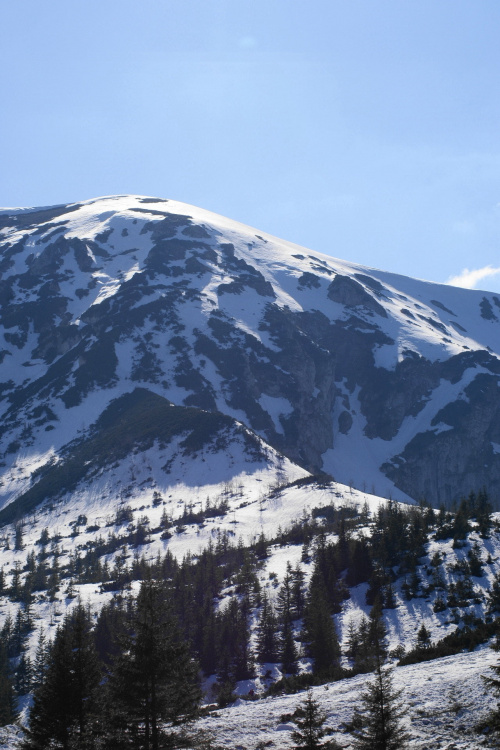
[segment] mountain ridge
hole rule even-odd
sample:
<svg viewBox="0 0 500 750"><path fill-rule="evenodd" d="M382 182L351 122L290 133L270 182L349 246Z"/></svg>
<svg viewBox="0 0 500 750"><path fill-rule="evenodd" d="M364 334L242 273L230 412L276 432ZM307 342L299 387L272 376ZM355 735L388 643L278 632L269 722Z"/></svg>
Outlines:
<svg viewBox="0 0 500 750"><path fill-rule="evenodd" d="M4 484L15 485L11 457L31 452L29 447L58 452L76 436L75 423L84 431L113 400L141 385L176 404L223 413L241 422L284 455L310 472L326 471L342 482L408 501L424 497L436 506L486 484L494 496L500 482L500 449L498 377L500 299L493 294L419 281L319 254L187 204L143 196L112 196L73 204L1 212L0 306L4 345L1 352L0 381L3 414Z"/></svg>

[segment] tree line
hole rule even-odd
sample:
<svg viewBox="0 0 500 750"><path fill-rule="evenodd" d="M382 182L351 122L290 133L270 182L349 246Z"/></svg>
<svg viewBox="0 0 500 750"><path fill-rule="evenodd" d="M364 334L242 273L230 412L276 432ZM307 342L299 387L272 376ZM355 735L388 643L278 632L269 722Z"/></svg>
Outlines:
<svg viewBox="0 0 500 750"><path fill-rule="evenodd" d="M111 602L102 608L95 623L86 612L88 634L97 654L99 682L111 691L132 648L131 641L138 628L137 618L145 593L136 600L126 593L133 580L142 582L141 592L154 585L162 594L171 629L188 654L193 674L216 675L215 694L221 707L233 700L236 682L253 678L258 664L261 672L279 663L284 678L268 688L270 692L291 691L354 674L372 671L387 658L382 610L396 606L394 583L403 578L402 590L407 599L437 592L434 607L440 601L454 613L461 604L473 603L476 595L472 581L486 563L471 544L467 557L461 560L457 583L447 585L443 576L444 564L439 555L432 559L424 577L419 563L431 534L436 538L452 538L456 549L463 545L473 525L486 538L493 523L487 494L483 491L462 501L455 513L426 507L404 508L390 501L375 514L370 534L355 533L358 526L367 524L367 512L329 506L314 511L271 541L262 536L247 548L223 533L195 558L188 554L180 563L168 552L150 564L134 552L131 564L124 549L117 554L102 586L116 592ZM74 598L76 585L96 576L106 565L95 550L80 571L75 554L66 566L59 565L59 541L42 532L38 554L30 550L24 568L14 567L10 582L0 574L0 589L19 605L16 616L5 620L0 635L0 722L9 723L15 716L16 698L34 691L35 701L58 649L79 653L80 646L60 645L61 633L79 629L69 613L51 645L41 633L33 663L27 649L28 636L33 630L32 601L38 590L49 599L61 597ZM258 574L272 544L287 544L290 534L302 544L302 562L293 567L289 564L281 581L274 577L272 595L262 586ZM350 667L341 667L341 651L334 618L350 595L349 587L367 583L366 599L370 613L356 624L349 623L346 651ZM456 644L447 642L446 649L461 650L468 632L491 638L491 628L481 629L481 623L470 622L461 632ZM492 623L500 611L500 579L496 579L490 592L487 613ZM433 653L428 634L419 632L413 661L429 657ZM117 716L91 720L92 733L105 724L117 728ZM312 671L298 674L301 657L311 658ZM251 641L251 624L257 618L256 648ZM312 562L308 584L302 565ZM72 610L82 617L86 610L79 604ZM123 737L130 738L135 730L123 728ZM15 543L22 547L22 533L18 533ZM97 705L110 702L97 698Z"/></svg>

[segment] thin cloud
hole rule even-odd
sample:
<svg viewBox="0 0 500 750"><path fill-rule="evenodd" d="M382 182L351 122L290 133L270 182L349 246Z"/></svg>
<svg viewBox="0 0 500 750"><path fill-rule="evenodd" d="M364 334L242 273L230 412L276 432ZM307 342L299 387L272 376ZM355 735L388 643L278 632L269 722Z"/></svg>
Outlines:
<svg viewBox="0 0 500 750"><path fill-rule="evenodd" d="M482 268L470 270L466 268L458 275L448 279L447 284L450 285L464 288L473 289L477 288L477 286L483 279L500 274L500 267L494 267L489 265Z"/></svg>

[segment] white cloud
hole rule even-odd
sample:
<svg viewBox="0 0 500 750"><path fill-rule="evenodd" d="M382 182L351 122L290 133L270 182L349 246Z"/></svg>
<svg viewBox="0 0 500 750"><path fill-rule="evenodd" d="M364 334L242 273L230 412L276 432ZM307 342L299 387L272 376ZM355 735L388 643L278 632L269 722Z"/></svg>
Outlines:
<svg viewBox="0 0 500 750"><path fill-rule="evenodd" d="M477 286L483 279L500 274L500 267L494 267L489 265L482 268L470 270L466 268L458 275L448 279L447 284L454 286L471 289L477 288Z"/></svg>

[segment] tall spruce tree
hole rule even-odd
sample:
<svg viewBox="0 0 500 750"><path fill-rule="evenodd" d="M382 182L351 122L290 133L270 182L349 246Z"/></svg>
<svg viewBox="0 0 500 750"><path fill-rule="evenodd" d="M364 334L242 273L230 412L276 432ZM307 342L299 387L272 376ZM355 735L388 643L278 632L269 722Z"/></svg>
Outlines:
<svg viewBox="0 0 500 750"><path fill-rule="evenodd" d="M261 662L276 662L278 657L277 621L272 604L265 593L262 599L262 609L259 622L257 648L258 657Z"/></svg>
<svg viewBox="0 0 500 750"><path fill-rule="evenodd" d="M328 603L325 589L321 580L311 581L310 591L304 621L304 633L308 646L308 652L314 660L314 672L323 676L332 675L338 665L340 656L340 647L337 634Z"/></svg>
<svg viewBox="0 0 500 750"><path fill-rule="evenodd" d="M297 659L297 651L295 643L291 620L287 619L284 624L282 630L280 640L281 641L280 652L281 668L285 674L296 674L298 670Z"/></svg>
<svg viewBox="0 0 500 750"><path fill-rule="evenodd" d="M34 661L32 667L32 686L35 690L42 684L48 667L48 662L49 648L44 631L40 629L38 638Z"/></svg>
<svg viewBox="0 0 500 750"><path fill-rule="evenodd" d="M50 651L48 667L41 684L35 691L33 705L30 715L30 724L26 739L21 747L26 750L45 750L50 747L65 750L75 746L84 746L87 740L91 742L90 736L92 732L94 718L99 706L98 696L101 677L101 673L94 645L89 614L83 605L79 604L66 617L62 625L58 630Z"/></svg>
<svg viewBox="0 0 500 750"><path fill-rule="evenodd" d="M181 637L170 607L165 588L157 582L150 580L142 583L132 620L132 627L123 644L123 651L116 659L110 673L107 699L110 711L107 721L108 726L107 747L126 748L131 747L135 750L158 750L166 738L166 731L162 726L162 722L181 722L194 717L200 696L197 666L193 663L187 644Z"/></svg>
<svg viewBox="0 0 500 750"><path fill-rule="evenodd" d="M8 656L8 648L7 643L2 638L0 641L0 727L14 722L16 718L15 699L15 695L12 678L10 664Z"/></svg>
<svg viewBox="0 0 500 750"><path fill-rule="evenodd" d="M393 686L391 669L382 669L379 661L376 669L375 677L361 697L364 710L363 725L354 739L354 749L359 750L404 750L407 746L408 735L401 723L402 718L406 712L400 700L402 691L396 691Z"/></svg>

